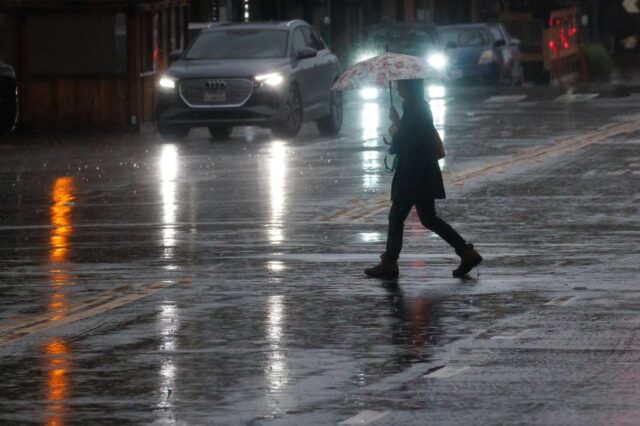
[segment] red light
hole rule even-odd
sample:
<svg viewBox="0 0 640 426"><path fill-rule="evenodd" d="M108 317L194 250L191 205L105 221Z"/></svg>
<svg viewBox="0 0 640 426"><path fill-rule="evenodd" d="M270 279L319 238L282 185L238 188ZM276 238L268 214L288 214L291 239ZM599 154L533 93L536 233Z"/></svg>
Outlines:
<svg viewBox="0 0 640 426"><path fill-rule="evenodd" d="M569 44L568 42L564 42L563 46L564 46L565 49L568 49L569 48Z"/></svg>
<svg viewBox="0 0 640 426"><path fill-rule="evenodd" d="M159 55L159 51L158 49L154 49L153 52L153 59L156 60L157 60Z"/></svg>

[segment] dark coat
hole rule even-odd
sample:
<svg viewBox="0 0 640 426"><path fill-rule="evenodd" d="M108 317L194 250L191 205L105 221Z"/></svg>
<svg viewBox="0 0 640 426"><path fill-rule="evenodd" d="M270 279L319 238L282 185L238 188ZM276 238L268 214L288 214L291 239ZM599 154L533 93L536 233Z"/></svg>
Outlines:
<svg viewBox="0 0 640 426"><path fill-rule="evenodd" d="M397 156L398 161L392 184L391 195L391 200L397 200L401 198L416 201L427 199L442 199L446 197L442 176L438 161L438 150L437 135L429 105L425 101L411 102L405 101L403 105L403 115L397 131L393 137L389 152Z"/></svg>

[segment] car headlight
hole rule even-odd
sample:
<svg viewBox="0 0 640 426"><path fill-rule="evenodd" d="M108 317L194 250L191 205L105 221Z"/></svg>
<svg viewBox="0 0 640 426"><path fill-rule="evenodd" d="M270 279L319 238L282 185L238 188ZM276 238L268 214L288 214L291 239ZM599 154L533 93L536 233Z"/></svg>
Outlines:
<svg viewBox="0 0 640 426"><path fill-rule="evenodd" d="M158 82L159 86L160 87L164 89L171 90L175 89L176 85L176 80L173 78L166 76L164 76L160 78L159 83Z"/></svg>
<svg viewBox="0 0 640 426"><path fill-rule="evenodd" d="M356 63L358 63L372 58L376 56L376 53L373 51L361 51L356 57Z"/></svg>
<svg viewBox="0 0 640 426"><path fill-rule="evenodd" d="M490 63L496 60L496 57L495 53L491 50L487 50L483 52L478 61L478 64L481 65Z"/></svg>
<svg viewBox="0 0 640 426"><path fill-rule="evenodd" d="M373 87L366 87L359 90L360 97L366 100L372 100L377 98L379 94L379 92L377 88Z"/></svg>
<svg viewBox="0 0 640 426"><path fill-rule="evenodd" d="M276 87L282 84L284 80L283 76L280 73L276 72L275 73L271 73L260 75L255 76L255 80L259 82L267 85L272 87Z"/></svg>
<svg viewBox="0 0 640 426"><path fill-rule="evenodd" d="M442 70L447 66L448 62L448 60L446 56L442 53L438 52L430 55L427 60L427 63L432 67L438 70Z"/></svg>

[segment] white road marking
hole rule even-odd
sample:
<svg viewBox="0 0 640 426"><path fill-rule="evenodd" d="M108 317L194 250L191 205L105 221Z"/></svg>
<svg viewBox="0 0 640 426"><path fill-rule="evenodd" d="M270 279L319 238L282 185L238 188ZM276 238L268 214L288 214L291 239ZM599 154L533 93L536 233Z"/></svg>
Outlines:
<svg viewBox="0 0 640 426"><path fill-rule="evenodd" d="M550 306L566 306L574 301L578 297L574 296L559 296L550 300L549 302L545 303L545 305Z"/></svg>
<svg viewBox="0 0 640 426"><path fill-rule="evenodd" d="M467 366L458 367L452 366L446 366L433 372L425 375L425 377L434 378L449 378L459 374L469 369L471 367Z"/></svg>
<svg viewBox="0 0 640 426"><path fill-rule="evenodd" d="M522 331L515 334L509 335L496 335L491 337L490 340L515 340L523 337L528 333L532 330L531 329L527 329Z"/></svg>
<svg viewBox="0 0 640 426"><path fill-rule="evenodd" d="M597 93L590 93L572 94L568 93L558 97L553 102L583 102L591 100L600 95Z"/></svg>
<svg viewBox="0 0 640 426"><path fill-rule="evenodd" d="M391 412L387 411L382 412L369 410L364 410L357 415L338 423L338 425L344 426L359 425L365 425L370 424L376 421L381 419L386 416Z"/></svg>
<svg viewBox="0 0 640 426"><path fill-rule="evenodd" d="M528 96L524 95L507 95L505 96L493 96L485 100L484 103L515 103L520 101L526 98Z"/></svg>

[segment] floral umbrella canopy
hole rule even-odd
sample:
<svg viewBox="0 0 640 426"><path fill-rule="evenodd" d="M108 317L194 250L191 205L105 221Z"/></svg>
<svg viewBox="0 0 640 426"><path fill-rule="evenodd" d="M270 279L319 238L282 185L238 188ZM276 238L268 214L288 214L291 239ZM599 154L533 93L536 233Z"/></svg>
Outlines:
<svg viewBox="0 0 640 426"><path fill-rule="evenodd" d="M428 65L425 60L418 57L388 52L357 63L342 74L333 86L333 90L353 90L362 88L373 85L383 87L395 80L423 79L428 80L445 80L446 77Z"/></svg>

